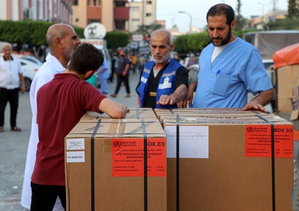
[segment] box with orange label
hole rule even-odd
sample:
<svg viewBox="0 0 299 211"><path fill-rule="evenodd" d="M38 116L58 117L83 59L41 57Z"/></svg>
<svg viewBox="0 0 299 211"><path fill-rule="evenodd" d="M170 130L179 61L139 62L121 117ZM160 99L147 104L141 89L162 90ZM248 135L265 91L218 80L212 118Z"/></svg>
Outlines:
<svg viewBox="0 0 299 211"><path fill-rule="evenodd" d="M100 119L97 121L91 121L79 122L65 138L65 168L67 199L67 210L76 211L88 210L92 211L97 210L106 211L115 210L130 211L134 210L163 211L167 211L166 168L166 137L160 123L156 121L146 121L138 119L126 120Z"/></svg>
<svg viewBox="0 0 299 211"><path fill-rule="evenodd" d="M183 113L170 117L165 115L162 122L167 138L167 173L168 211L177 210L177 205L180 211L196 211L200 210L211 211L217 210L226 211L236 210L249 211L263 211L268 210L291 211L293 180L293 124L281 118L276 118L272 115L259 115L253 118L246 116L242 118L238 114L236 119L216 118L220 114L215 113L213 118L185 118Z"/></svg>

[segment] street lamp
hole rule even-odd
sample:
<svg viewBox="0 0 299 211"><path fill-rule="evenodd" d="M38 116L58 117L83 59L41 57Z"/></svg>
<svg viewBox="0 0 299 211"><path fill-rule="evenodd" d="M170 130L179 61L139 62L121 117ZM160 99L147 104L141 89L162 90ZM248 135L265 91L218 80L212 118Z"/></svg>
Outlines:
<svg viewBox="0 0 299 211"><path fill-rule="evenodd" d="M190 18L189 31L190 34L191 32L192 20L192 16L188 13L184 11L179 11L179 13L182 13L188 15Z"/></svg>

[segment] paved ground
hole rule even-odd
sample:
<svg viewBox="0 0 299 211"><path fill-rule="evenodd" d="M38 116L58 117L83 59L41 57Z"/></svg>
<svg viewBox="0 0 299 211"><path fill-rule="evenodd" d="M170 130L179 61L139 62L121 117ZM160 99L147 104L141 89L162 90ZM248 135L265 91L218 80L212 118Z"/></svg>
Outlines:
<svg viewBox="0 0 299 211"><path fill-rule="evenodd" d="M21 93L18 114L18 126L22 128L22 132L16 132L10 131L9 119L10 115L9 114L10 110L9 105L6 107L5 118L6 122L4 126L5 132L0 133L0 204L0 211L29 211L23 208L20 204L21 190L23 182L24 169L28 142L30 134L31 124L31 112L28 91L24 94ZM139 74L136 73L130 77L131 98L125 98L126 93L124 85L122 86L117 98L112 98L114 101L125 104L129 107L133 108L137 108L137 95L135 90L138 80ZM108 83L109 89L109 95L115 92L116 80L112 83Z"/></svg>

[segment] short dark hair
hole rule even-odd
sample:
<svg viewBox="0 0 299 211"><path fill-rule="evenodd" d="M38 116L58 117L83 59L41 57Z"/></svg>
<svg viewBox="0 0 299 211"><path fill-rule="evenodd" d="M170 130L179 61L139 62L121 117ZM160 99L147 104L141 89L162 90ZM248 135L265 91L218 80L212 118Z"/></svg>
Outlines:
<svg viewBox="0 0 299 211"><path fill-rule="evenodd" d="M207 14L206 19L208 22L208 17L211 16L223 15L222 14L226 15L226 19L227 19L226 23L230 26L233 20L235 20L235 16L234 11L231 6L230 6L226 4L217 4L210 8Z"/></svg>
<svg viewBox="0 0 299 211"><path fill-rule="evenodd" d="M99 67L103 65L104 57L103 53L93 45L87 43L83 43L78 46L75 50L72 57L68 67L69 70L77 72L79 74L84 74L88 71L91 70L95 71L99 69Z"/></svg>

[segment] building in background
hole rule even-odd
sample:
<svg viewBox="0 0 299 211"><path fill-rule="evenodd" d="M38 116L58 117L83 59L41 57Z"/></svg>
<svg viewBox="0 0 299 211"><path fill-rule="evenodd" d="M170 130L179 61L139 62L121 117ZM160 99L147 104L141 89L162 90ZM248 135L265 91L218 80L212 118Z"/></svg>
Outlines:
<svg viewBox="0 0 299 211"><path fill-rule="evenodd" d="M145 0L133 1L133 0L127 4L130 9L130 14L129 18L128 31L131 32L135 32L139 27L143 25L148 26L155 23L156 21L156 0Z"/></svg>
<svg viewBox="0 0 299 211"><path fill-rule="evenodd" d="M280 10L276 10L278 11L271 12L264 14L261 16L252 16L250 22L250 27L255 28L261 30L270 30L267 25L269 22L273 22L277 20L284 19L286 18L287 11Z"/></svg>
<svg viewBox="0 0 299 211"><path fill-rule="evenodd" d="M0 20L12 20L16 21L21 20L42 20L50 22L64 22L62 23L72 24L72 8L73 0L1 0L0 3L1 12L0 15Z"/></svg>
<svg viewBox="0 0 299 211"><path fill-rule="evenodd" d="M164 20L156 20L156 23L161 24L162 28L165 29L166 27L166 21Z"/></svg>
<svg viewBox="0 0 299 211"><path fill-rule="evenodd" d="M100 23L104 25L107 31L121 31L125 32L128 31L129 9L126 5L128 0L74 0L73 7L73 25L84 28L89 24L95 22Z"/></svg>

